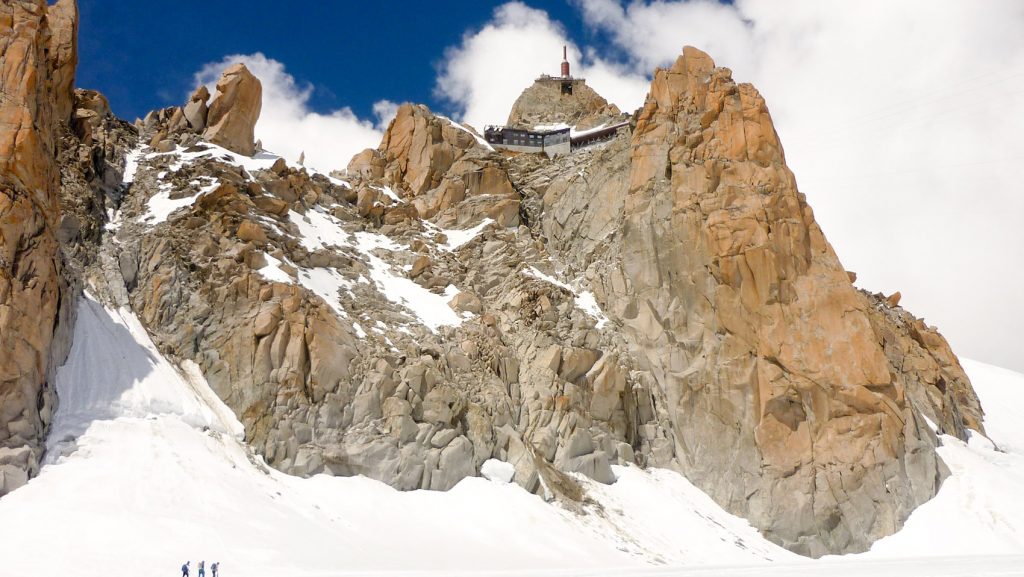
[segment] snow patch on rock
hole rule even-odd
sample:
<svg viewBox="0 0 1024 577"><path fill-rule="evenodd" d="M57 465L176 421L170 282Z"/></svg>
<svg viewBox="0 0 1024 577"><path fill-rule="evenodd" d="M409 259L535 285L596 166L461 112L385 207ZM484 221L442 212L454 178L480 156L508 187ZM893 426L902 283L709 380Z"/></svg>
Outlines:
<svg viewBox="0 0 1024 577"><path fill-rule="evenodd" d="M515 474L515 467L509 463L495 459L487 459L481 466L480 472L482 476L491 481L503 483L511 483Z"/></svg>

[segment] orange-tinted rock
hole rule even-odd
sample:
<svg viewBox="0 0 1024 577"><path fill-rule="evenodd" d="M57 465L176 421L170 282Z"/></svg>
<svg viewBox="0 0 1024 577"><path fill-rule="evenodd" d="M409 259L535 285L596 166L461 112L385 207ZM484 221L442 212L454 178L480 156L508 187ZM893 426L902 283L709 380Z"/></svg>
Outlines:
<svg viewBox="0 0 1024 577"><path fill-rule="evenodd" d="M372 179L378 175L416 208L420 217L429 219L443 213L450 224L472 222L490 214L494 202L508 201L518 205L518 196L499 160L470 132L447 119L433 115L425 106L405 104L399 108L395 118L390 124L378 151L365 151L353 159L348 171ZM449 211L467 199L486 196L494 199L485 206L473 207L464 203L458 212ZM518 223L518 212L503 208L501 214L512 213L511 217L504 217L510 227Z"/></svg>
<svg viewBox="0 0 1024 577"><path fill-rule="evenodd" d="M764 100L752 86L733 82L730 70L717 67L708 55L689 46L669 69L658 70L627 145L622 137L593 153L591 162L547 177L543 163L516 187L543 191L543 213L526 215L540 221L549 247L570 270L584 271L612 322L623 327L622 334L636 365L629 386L654 391L670 429L666 439L646 431L647 423L663 422L657 411L638 412L636 452L649 465L678 468L726 509L747 518L771 539L795 551L812 556L862 550L898 529L913 509L934 496L945 473L935 449L938 441L922 416L941 420L944 432L966 438L968 427L980 428L980 407L954 357L937 334L897 318L855 289L790 173Z"/></svg>
<svg viewBox="0 0 1024 577"><path fill-rule="evenodd" d="M893 294L886 298L886 302L890 307L894 307L898 306L902 296L900 292L896 290Z"/></svg>
<svg viewBox="0 0 1024 577"><path fill-rule="evenodd" d="M74 101L74 88L75 72L78 60L77 47L78 25L78 12L76 0L59 0L47 9L47 15L51 36L49 42L49 58L51 62L52 84L54 94L55 120L66 121L70 118Z"/></svg>
<svg viewBox="0 0 1024 577"><path fill-rule="evenodd" d="M52 393L45 384L61 287L60 268L55 232L59 217L59 176L54 155L58 122L70 120L74 72L77 17L74 2L64 0L49 8L44 0L0 3L0 151L0 495L16 488L36 471L52 409Z"/></svg>
<svg viewBox="0 0 1024 577"><path fill-rule="evenodd" d="M593 127L618 116L621 112L614 104L610 104L581 79L566 81L556 78L540 78L520 94L514 104L507 120L509 126L532 128L537 125L548 125L561 123L577 126L582 129Z"/></svg>
<svg viewBox="0 0 1024 577"><path fill-rule="evenodd" d="M817 224L788 167L764 100L752 86L733 82L729 69L717 68L707 55L689 46L669 70L658 70L635 130L623 246L623 272L631 285L630 298L641 299L652 320L627 320L673 405L680 463L690 479L731 510L746 516L776 541L808 555L865 549L873 539L889 533L915 506L934 495L938 475L934 454L926 464L908 454L934 441L916 422L869 320L866 300L851 286L850 279ZM680 345L666 354L665 345L674 341Z"/></svg>
<svg viewBox="0 0 1024 577"><path fill-rule="evenodd" d="M197 131L201 131L206 128L208 111L207 102L209 98L209 92L206 86L200 86L191 96L183 111L184 116L190 127Z"/></svg>
<svg viewBox="0 0 1024 577"><path fill-rule="evenodd" d="M209 108L206 121L207 125L203 135L209 141L240 154L251 156L255 151L254 128L261 112L262 100L262 84L243 64L236 64L225 70L217 84L217 93Z"/></svg>

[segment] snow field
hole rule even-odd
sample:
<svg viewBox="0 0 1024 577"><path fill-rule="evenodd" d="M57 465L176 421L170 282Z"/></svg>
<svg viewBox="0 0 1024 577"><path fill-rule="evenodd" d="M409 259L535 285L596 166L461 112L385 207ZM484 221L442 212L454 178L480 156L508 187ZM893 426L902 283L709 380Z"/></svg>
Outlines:
<svg viewBox="0 0 1024 577"><path fill-rule="evenodd" d="M580 516L508 484L510 464L487 460L479 478L467 478L449 492L399 492L367 478L289 477L269 468L241 442L245 430L189 360L177 365L161 355L132 311L109 309L87 296L80 301L73 348L54 380L59 399L41 475L0 500L0 574L87 577L111 574L174 574L186 559L222 562L224 575L317 577L384 574L394 577L455 575L577 577L599 576L739 575L952 577L1024 575L1024 375L964 359L963 363L982 401L988 437L977 434L966 443L944 435L939 453L952 472L937 496L912 514L902 531L878 542L865 554L808 561L773 545L742 519L728 514L678 473L615 466L616 483L608 486L580 478L597 504ZM333 216L316 209L290 215L309 251L330 246L353 249L368 258L372 281L387 299L405 307L430 330L463 322L446 304L459 290L451 285L443 296L430 292L394 271L376 252L405 250L387 236L364 232L348 235ZM283 271L281 261L267 254L267 265L257 272L273 281L302 283L345 317L337 293L353 284L331 268L299 269L297 280ZM521 272L574 292L577 306L603 324L607 321L590 291L579 291L531 267ZM175 152L183 163L210 153L249 169L268 168L277 157L265 154L252 160L222 149L197 153ZM184 203L153 197L146 213L160 223ZM468 243L491 223L485 221L471 230L445 232L449 251ZM132 182L142 149L130 153L124 182Z"/></svg>
<svg viewBox="0 0 1024 577"><path fill-rule="evenodd" d="M580 517L500 480L468 478L449 492L400 492L366 478L291 478L266 467L235 439L241 427L189 364L183 374L159 354L135 317L124 311L113 311L86 297L80 304L73 350L56 383L62 406L55 418L52 457L37 479L0 500L0 548L10 574L98 576L108 574L113 566L125 574L149 574L174 571L185 559L219 561L235 575L327 576L374 571L438 572L643 567L653 559L678 560L679 548L662 550L627 534L637 526L658 534L668 517L646 520L629 516L635 503L651 503L677 490L683 478L666 487L659 478L632 468L618 468L619 484L602 488L633 526L610 521L599 512ZM701 538L723 543L734 540L733 529L746 523L736 518L726 521L691 516L673 528L687 533L687 548L701 549ZM758 552L738 551L729 558L754 562L773 546ZM498 475L507 474L507 465L496 461L487 467ZM757 537L747 525L743 539ZM788 553L774 547L775 556L786 557Z"/></svg>
<svg viewBox="0 0 1024 577"><path fill-rule="evenodd" d="M241 426L189 362L180 370L160 355L135 317L126 310L114 311L86 297L80 302L74 347L55 380L60 401L49 443L49 457L39 477L0 500L0 547L6 572L44 576L104 576L114 567L127 574L171 573L186 559L220 560L232 575L318 577L350 575L502 575L567 576L714 575L947 576L1024 574L1024 542L1021 531L1024 459L1018 452L1001 452L979 435L966 444L946 437L941 453L953 472L938 496L914 513L903 531L880 542L867 554L810 562L768 543L744 520L727 514L681 476L671 471L616 467L617 483L607 486L580 479L600 506L578 516L503 481L509 465L490 461L482 478L468 478L448 492L398 492L368 478L288 477L270 469L238 442ZM985 403L990 394L1018 408L1024 397L1024 376L975 363L967 364ZM1010 448L1022 439L1019 423L1002 421L1011 412L990 411L987 424L996 441Z"/></svg>

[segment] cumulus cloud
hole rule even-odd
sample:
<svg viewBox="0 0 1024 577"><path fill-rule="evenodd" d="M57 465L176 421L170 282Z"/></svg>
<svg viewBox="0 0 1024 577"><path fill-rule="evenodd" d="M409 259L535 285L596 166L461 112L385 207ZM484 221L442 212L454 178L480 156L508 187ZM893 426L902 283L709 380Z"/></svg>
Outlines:
<svg viewBox="0 0 1024 577"><path fill-rule="evenodd" d="M711 0L696 0L685 2L633 2L626 6L615 0L576 0L575 4L579 7L586 22L590 25L608 32L619 47L624 49L634 67L645 74L650 74L655 67L669 64L680 52L683 45L692 45L709 53L722 65L733 66L725 62L743 62L756 54L748 23L738 13L734 7ZM789 15L789 8L779 8L779 12Z"/></svg>
<svg viewBox="0 0 1024 577"><path fill-rule="evenodd" d="M561 44L569 44L571 63L594 88L627 111L641 105L653 67L670 65L686 43L707 51L719 65L732 68L736 80L754 83L766 98L791 166L819 221L846 267L859 273L858 285L873 291L902 292L904 306L941 329L959 354L1024 370L1018 327L1024 323L1024 300L1018 296L1024 281L1024 196L1017 168L1024 163L1024 115L1019 113L1024 96L1024 3L1008 0L973 2L930 0L840 2L835 0L739 0L730 6L706 0L574 0L586 24L613 45L578 46L567 40L564 29L544 12L513 2L497 8L491 21L450 49L436 89L472 124L503 122L515 98L541 72L554 73Z"/></svg>
<svg viewBox="0 0 1024 577"><path fill-rule="evenodd" d="M300 85L286 70L284 64L259 53L244 55L229 55L219 61L206 64L193 76L197 85L207 85L214 95L216 82L223 70L234 63L242 62L261 80L263 91L262 111L256 127L256 138L262 141L263 147L295 163L304 152L306 165L324 171L345 167L353 155L366 148L377 146L382 138L381 120L395 104L385 101L378 102L374 107L378 123L358 118L348 106L325 114L310 110L309 101L314 89L313 85Z"/></svg>
<svg viewBox="0 0 1024 577"><path fill-rule="evenodd" d="M382 131L386 130L387 126L396 116L399 104L389 100L381 100L374 103L373 108L374 115L377 121L375 125L378 130Z"/></svg>
<svg viewBox="0 0 1024 577"><path fill-rule="evenodd" d="M562 26L550 19L547 13L518 2L512 2L497 7L491 21L481 29L465 34L461 45L447 49L437 83L436 94L456 106L458 112L457 117L479 129L488 124L504 124L517 96L542 73L558 75L563 46L568 46L568 57L575 76L588 76L588 83L604 96L621 107L634 108L647 91L644 76L602 59L594 53L585 60L579 48L569 40Z"/></svg>

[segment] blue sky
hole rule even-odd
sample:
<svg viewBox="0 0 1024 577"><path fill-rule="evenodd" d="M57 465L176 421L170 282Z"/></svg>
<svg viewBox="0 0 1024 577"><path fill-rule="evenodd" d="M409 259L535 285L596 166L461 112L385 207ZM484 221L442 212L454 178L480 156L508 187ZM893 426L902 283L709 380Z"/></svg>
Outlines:
<svg viewBox="0 0 1024 577"><path fill-rule="evenodd" d="M312 83L315 88L309 105L318 112L348 106L360 117L372 117L372 104L379 99L422 102L443 110L444 106L432 94L438 67L443 64L445 48L459 44L464 34L485 25L498 3L463 0L449 0L429 9L425 3L391 1L361 2L356 9L348 1L306 2L293 4L267 0L220 2L180 0L172 4L142 3L130 1L79 0L81 12L79 86L96 89L107 95L115 113L130 120L156 108L179 104L193 87L193 74L205 64L228 55L260 52L283 63L300 84ZM564 25L570 36L591 41L598 33L585 30L579 11L562 1L527 3L544 10Z"/></svg>

